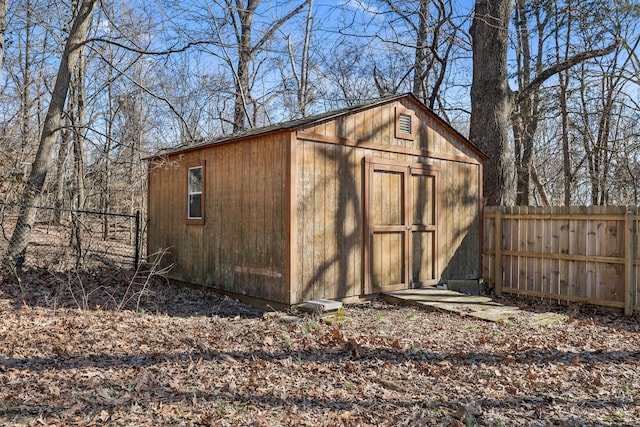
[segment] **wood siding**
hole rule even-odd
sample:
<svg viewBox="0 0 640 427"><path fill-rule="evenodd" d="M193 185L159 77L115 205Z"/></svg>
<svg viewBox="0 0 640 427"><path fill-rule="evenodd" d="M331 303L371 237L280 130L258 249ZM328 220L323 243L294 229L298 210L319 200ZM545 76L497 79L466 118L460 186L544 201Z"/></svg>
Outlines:
<svg viewBox="0 0 640 427"><path fill-rule="evenodd" d="M459 135L410 96L400 98L320 118L294 127L278 127L241 138L230 138L221 143L188 148L164 158L156 157L149 162L149 251L168 249L162 265L173 265L169 277L186 282L211 286L225 291L289 305L320 298L342 299L357 298L385 287L433 284L450 279L475 279L480 277L482 155ZM387 193L398 183L386 182L385 177L369 178L365 158L370 163L394 165L401 174L406 229L393 236L384 223L392 222L393 202ZM188 164L204 164L204 224L186 224L186 177ZM396 119L398 110L411 115L411 132L396 133ZM370 225L371 218L365 208L372 203L379 227L376 236ZM366 192L367 180L381 188L372 196ZM431 204L426 212L417 212L418 206ZM394 264L402 263L400 270L393 271Z"/></svg>
<svg viewBox="0 0 640 427"><path fill-rule="evenodd" d="M361 156L363 150L343 146L307 141L300 141L297 150L297 252L296 257L298 264L296 286L292 286L292 301L300 302L318 298L342 298L361 295L362 253L362 215L361 192L362 185Z"/></svg>
<svg viewBox="0 0 640 427"><path fill-rule="evenodd" d="M480 278L481 224L479 193L481 182L479 165L445 161L434 160L432 164L440 168L440 219L439 230L442 237L439 241L441 274L440 282L445 282L452 279L476 279Z"/></svg>
<svg viewBox="0 0 640 427"><path fill-rule="evenodd" d="M169 274L172 279L211 286L221 289L268 300L288 303L288 294L285 279L285 252L286 150L289 133L277 133L238 142L215 145L173 156L161 161L157 160L149 164L149 252L167 248L170 252L163 261L163 265L174 264ZM185 224L186 188L186 164L205 162L205 220L203 225Z"/></svg>
<svg viewBox="0 0 640 427"><path fill-rule="evenodd" d="M440 213L436 281L445 281L449 279L476 279L480 277L480 201L481 165L477 155L458 136L447 130L433 117L412 104L389 103L353 114L315 124L299 131L296 152L296 207L297 250L295 254L298 264L296 279L292 287L292 302L299 302L316 298L342 298L363 295L364 204L363 199L364 158L369 157L401 163L431 165L438 169ZM415 140L395 138L395 110L397 106L415 109L420 125Z"/></svg>

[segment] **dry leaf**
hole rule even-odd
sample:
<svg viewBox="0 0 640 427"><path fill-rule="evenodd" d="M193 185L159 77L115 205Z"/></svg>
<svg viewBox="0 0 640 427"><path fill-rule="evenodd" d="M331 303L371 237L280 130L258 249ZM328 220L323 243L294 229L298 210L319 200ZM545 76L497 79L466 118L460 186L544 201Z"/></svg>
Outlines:
<svg viewBox="0 0 640 427"><path fill-rule="evenodd" d="M266 335L263 339L263 344L268 347L270 347L272 346L274 342L273 337Z"/></svg>
<svg viewBox="0 0 640 427"><path fill-rule="evenodd" d="M588 321L567 323L549 329L530 325L526 319L537 311L519 313L517 327L469 320L437 312L423 314L418 322L406 322L411 308L393 307L375 302L368 307L350 307L349 320L338 327L318 323L313 331L269 320L235 300L203 291L171 286L161 281L153 286L153 296L143 310L113 310L113 300L96 298L101 292L96 283L115 295L118 288L132 279L121 273L96 272L95 278L83 276L88 307L101 306L100 310L78 308L68 291L67 275L30 282L27 276L21 285L32 294L22 311L19 285L12 290L6 279L0 289L0 396L3 402L0 420L1 425L180 425L328 425L521 425L524 418L541 425L569 425L579 419L583 425L640 425L640 414L633 403L638 365L638 320L610 313L594 314ZM372 323L372 310L379 310L385 321ZM291 348L280 344L284 334L291 338ZM55 308L42 298L58 297Z"/></svg>
<svg viewBox="0 0 640 427"><path fill-rule="evenodd" d="M580 359L580 355L578 354L572 359L571 360L571 364L575 366L581 366Z"/></svg>
<svg viewBox="0 0 640 427"><path fill-rule="evenodd" d="M69 408L61 412L62 417L70 417L75 415L79 412L80 412L84 411L82 405L78 404L74 404Z"/></svg>

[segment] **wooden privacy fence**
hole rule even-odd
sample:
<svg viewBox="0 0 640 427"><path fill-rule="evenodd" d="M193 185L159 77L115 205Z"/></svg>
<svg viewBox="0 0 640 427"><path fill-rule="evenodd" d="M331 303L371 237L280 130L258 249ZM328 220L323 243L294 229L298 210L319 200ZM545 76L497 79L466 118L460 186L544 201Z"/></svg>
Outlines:
<svg viewBox="0 0 640 427"><path fill-rule="evenodd" d="M596 305L623 308L628 316L639 309L639 286L638 282L640 263L638 251L640 237L638 223L640 219L637 207L486 207L484 213L483 268L483 279L494 285L498 296L503 292L567 301L582 302Z"/></svg>

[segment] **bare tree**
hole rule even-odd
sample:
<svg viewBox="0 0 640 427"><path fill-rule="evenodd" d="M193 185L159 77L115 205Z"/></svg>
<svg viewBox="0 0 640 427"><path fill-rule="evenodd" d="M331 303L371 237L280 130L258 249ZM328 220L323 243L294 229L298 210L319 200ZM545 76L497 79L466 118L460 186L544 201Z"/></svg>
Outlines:
<svg viewBox="0 0 640 427"><path fill-rule="evenodd" d="M372 54L370 47L364 47L349 40L343 39L337 45L335 49L329 49L325 52L320 52L319 55L324 66L321 75L322 80L319 84L322 96L325 100L325 109L331 109L354 105L381 95L374 86L370 78L371 72L370 64L363 63L362 58Z"/></svg>
<svg viewBox="0 0 640 427"><path fill-rule="evenodd" d="M69 142L71 138L70 133L71 127L68 122L68 115L65 119L66 123L60 131L57 156L56 161L56 170L53 184L54 188L53 193L55 210L53 222L57 225L62 225L62 215L65 199L64 195L65 189L65 173L67 169L68 152Z"/></svg>
<svg viewBox="0 0 640 427"><path fill-rule="evenodd" d="M453 4L447 0L420 0L418 15L418 24L413 26L416 34L416 41L412 93L426 104L432 110L436 110L436 103L440 96L451 59L452 50L457 43L459 29L453 20L454 12Z"/></svg>
<svg viewBox="0 0 640 427"><path fill-rule="evenodd" d="M345 15L354 14L352 19L345 22L341 32L361 41L374 54L362 57L363 62L373 62L372 76L378 92L382 96L409 90L430 108L444 114L443 96L448 86L447 77L456 60L455 53L463 43L460 39L461 28L466 19L455 11L452 0L422 0L418 1L396 0L378 0L374 2L349 2L343 11ZM360 22L356 27L351 21Z"/></svg>
<svg viewBox="0 0 640 427"><path fill-rule="evenodd" d="M563 158L562 168L563 174L563 200L564 206L570 206L571 202L571 184L573 180L573 176L570 152L569 129L568 93L569 89L569 71L568 69L558 73L558 80L559 92L558 94L561 124L562 158ZM570 36L573 23L573 13L571 0L569 0L567 7L568 13L564 14L566 21L563 26L566 28L566 38L562 43L560 40L560 24L561 16L556 9L555 15L556 25L555 39L556 62L560 62L569 57L570 41ZM564 45L563 49L560 47Z"/></svg>
<svg viewBox="0 0 640 427"><path fill-rule="evenodd" d="M500 205L508 203L506 177L510 168L508 160L508 140L509 120L516 106L520 108L522 115L518 120L528 120L522 123L527 128L516 128L517 142L521 144L518 161L521 166L518 179L520 194L518 202L522 204L529 204L529 192L533 135L537 126L537 109L535 95L546 81L555 75L591 59L611 54L619 45L619 39L604 48L593 46L589 49L576 53L560 62L542 68L540 64L536 67L536 73L522 81L523 86L516 92L511 90L508 83L506 61L508 32L507 25L511 12L511 3L506 0L477 0L471 33L473 38L473 81L471 93L472 113L469 138L488 154L490 158L484 175L485 203ZM524 29L520 15L519 31L522 39L527 33ZM526 3L521 2L518 9L523 12L527 9ZM541 25L544 21L537 19L538 30L542 30ZM540 7L540 3L534 2L530 7ZM528 48L528 43L520 43L524 48Z"/></svg>
<svg viewBox="0 0 640 427"><path fill-rule="evenodd" d="M250 79L250 64L255 60L257 53L261 51L283 24L302 11L310 0L305 0L286 14L275 20L265 29L261 31L261 36L254 44L252 40L253 32L253 19L261 0L247 0L245 5L240 0L236 0L235 4L230 0L225 0L236 38L237 44L237 60L234 72L235 97L234 108L234 132L253 127L253 118L249 110L249 105L252 101Z"/></svg>
<svg viewBox="0 0 640 427"><path fill-rule="evenodd" d="M512 125L514 140L514 153L516 184L516 205L528 205L530 201L530 182L533 170L532 165L534 146L534 139L541 113L540 91L534 91L515 105L514 112L512 116ZM532 78L543 71L543 55L547 24L551 16L548 9L543 11L542 8L550 4L543 2L541 7L536 7L531 11L535 20L535 50L538 54L534 55L530 46L533 36L529 29L529 9L526 0L516 0L515 5L515 14L517 71L517 82L519 88L524 88L530 84Z"/></svg>
<svg viewBox="0 0 640 427"><path fill-rule="evenodd" d="M72 242L76 252L77 267L83 259L83 249L82 232L85 204L86 200L85 177L85 149L84 142L86 129L85 118L86 113L85 98L85 80L86 70L85 45L80 45L75 56L76 62L72 66L73 71L70 84L69 105L67 112L72 130L75 188L75 208L72 214L73 225L72 232L73 237Z"/></svg>
<svg viewBox="0 0 640 427"><path fill-rule="evenodd" d="M36 217L36 209L34 205L43 190L46 177L49 171L51 154L56 142L56 133L60 127L62 115L68 92L72 68L77 59L78 49L85 43L92 18L94 6L97 0L83 0L79 6L69 33L61 59L47 115L44 122L39 145L23 195L22 203L16 225L3 261L11 267L20 269L23 264L29 239Z"/></svg>
<svg viewBox="0 0 640 427"><path fill-rule="evenodd" d="M0 0L0 69L2 69L3 62L5 50L5 37L6 29L7 7L7 0Z"/></svg>
<svg viewBox="0 0 640 427"><path fill-rule="evenodd" d="M313 0L309 0L307 14L305 23L304 40L301 55L299 62L299 66L297 65L296 50L290 34L286 36L289 56L289 63L295 84L295 88L297 107L299 114L303 117L307 115L307 110L311 95L311 87L309 79L310 75L310 49L314 15L313 14ZM284 75L282 80L286 82Z"/></svg>

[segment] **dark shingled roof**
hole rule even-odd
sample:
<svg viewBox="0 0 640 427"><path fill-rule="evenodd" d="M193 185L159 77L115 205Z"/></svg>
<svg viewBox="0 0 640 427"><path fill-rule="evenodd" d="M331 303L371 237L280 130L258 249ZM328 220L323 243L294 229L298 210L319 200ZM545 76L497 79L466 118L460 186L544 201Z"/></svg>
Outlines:
<svg viewBox="0 0 640 427"><path fill-rule="evenodd" d="M162 150L152 156L146 158L146 160L153 159L158 157L196 150L200 148L246 138L285 130L294 130L298 128L304 127L310 124L327 120L353 112L366 109L400 99L408 97L438 118L436 114L430 110L411 93L392 95L336 110L285 122L258 128L244 130L239 132L214 138L209 138L195 144L183 145ZM485 158L488 157L481 150L471 143L461 134L441 119L439 119L472 148Z"/></svg>

